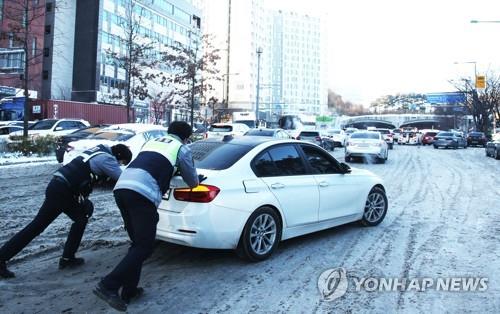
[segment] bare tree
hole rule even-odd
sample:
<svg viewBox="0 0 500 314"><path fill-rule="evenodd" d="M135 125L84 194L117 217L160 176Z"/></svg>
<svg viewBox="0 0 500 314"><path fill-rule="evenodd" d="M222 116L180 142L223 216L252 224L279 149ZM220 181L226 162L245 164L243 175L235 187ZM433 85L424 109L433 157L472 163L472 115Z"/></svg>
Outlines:
<svg viewBox="0 0 500 314"><path fill-rule="evenodd" d="M2 34L2 39L7 40L11 43L10 47L18 47L22 52L23 74L21 78L25 98L24 107L23 137L28 138L28 121L30 120L29 99L29 85L32 80L30 69L37 64L41 63L42 50L37 48L36 33L43 29L45 22L44 18L45 14L45 1L19 0L17 1L4 1L3 18L8 21L8 31ZM42 73L34 74L34 76L39 75Z"/></svg>
<svg viewBox="0 0 500 314"><path fill-rule="evenodd" d="M124 90L124 95L114 95L114 98L123 98L127 107L127 121L131 123L131 110L133 103L133 97L135 96L142 100L148 97L148 91L147 89L148 81L155 77L155 74L145 71L154 67L158 64L159 60L154 51L155 44L153 39L146 28L141 25L146 20L144 16L147 11L135 1L131 0L126 0L124 4L124 16L119 16L118 24L122 33L119 36L120 46L124 46L124 51L115 51L108 49L106 54L109 61L125 71L125 82L118 87Z"/></svg>
<svg viewBox="0 0 500 314"><path fill-rule="evenodd" d="M464 104L469 114L472 115L476 130L489 134L491 125L490 117L493 120L493 116L499 112L500 94L500 76L499 76L491 72L487 76L486 85L484 89L478 91L471 80L463 78L457 81L452 81L450 82L457 90L466 94L467 96Z"/></svg>
<svg viewBox="0 0 500 314"><path fill-rule="evenodd" d="M212 35L207 34L201 37L201 44L193 39L194 47L179 45L171 47L167 51L163 53L162 61L172 69L174 75L169 77L169 83L177 86L177 93L185 100L185 104L189 104L191 111L191 124L193 124L193 113L195 105L195 96L198 95L198 99L204 99L204 94L208 91L213 90L212 82L216 81L221 79L217 65L218 60L220 60L219 49L214 48L212 44ZM197 53L201 50L201 54Z"/></svg>

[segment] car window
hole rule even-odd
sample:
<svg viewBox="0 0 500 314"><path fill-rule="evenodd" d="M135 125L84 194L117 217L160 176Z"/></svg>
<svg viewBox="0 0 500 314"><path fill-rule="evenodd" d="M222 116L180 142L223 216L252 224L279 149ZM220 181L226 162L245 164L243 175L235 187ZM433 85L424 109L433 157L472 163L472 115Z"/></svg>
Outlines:
<svg viewBox="0 0 500 314"><path fill-rule="evenodd" d="M253 148L253 146L241 145L218 141L214 142L210 141L198 141L189 145L193 156L195 167L202 169L222 170L230 167Z"/></svg>
<svg viewBox="0 0 500 314"><path fill-rule="evenodd" d="M306 157L306 159L309 163L313 171L313 174L328 174L341 173L339 163L326 153L315 147L308 145L300 145Z"/></svg>
<svg viewBox="0 0 500 314"><path fill-rule="evenodd" d="M268 151L275 165L278 170L278 175L282 176L297 175L302 175L306 173L305 165L303 163L302 159L294 145L280 145L270 148Z"/></svg>
<svg viewBox="0 0 500 314"><path fill-rule="evenodd" d="M100 131L88 137L91 139L104 139L114 141L124 141L130 139L133 135L134 137L134 133L124 132Z"/></svg>
<svg viewBox="0 0 500 314"><path fill-rule="evenodd" d="M319 136L319 132L314 132L302 131L300 134L301 137L314 137Z"/></svg>
<svg viewBox="0 0 500 314"><path fill-rule="evenodd" d="M380 134L378 133L372 132L374 133L362 132L356 132L351 135L351 139L357 139L355 138L366 139L380 139Z"/></svg>
<svg viewBox="0 0 500 314"><path fill-rule="evenodd" d="M230 132L234 129L233 128L231 125L216 126L218 125L211 125L209 129L210 132Z"/></svg>
<svg viewBox="0 0 500 314"><path fill-rule="evenodd" d="M56 120L41 120L32 125L29 129L32 130L47 130L51 129L53 125L58 121Z"/></svg>
<svg viewBox="0 0 500 314"><path fill-rule="evenodd" d="M439 137L443 137L445 136L449 137L453 136L453 133L449 132L440 132L436 135Z"/></svg>
<svg viewBox="0 0 500 314"><path fill-rule="evenodd" d="M60 121L62 122L58 123L56 127L61 127L63 131L64 130L73 129L75 128L73 121Z"/></svg>
<svg viewBox="0 0 500 314"><path fill-rule="evenodd" d="M277 176L281 175L279 170L275 165L271 157L267 151L260 155L254 160L253 164L253 168L256 175L256 176L261 177L268 177Z"/></svg>
<svg viewBox="0 0 500 314"><path fill-rule="evenodd" d="M11 129L7 127L5 128L0 128L0 135L4 135L9 134L10 130L8 129Z"/></svg>

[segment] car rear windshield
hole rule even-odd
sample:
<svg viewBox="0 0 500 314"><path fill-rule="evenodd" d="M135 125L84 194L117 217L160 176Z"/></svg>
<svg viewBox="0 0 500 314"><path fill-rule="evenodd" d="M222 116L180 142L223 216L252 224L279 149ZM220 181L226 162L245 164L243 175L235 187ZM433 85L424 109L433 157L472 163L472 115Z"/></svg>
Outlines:
<svg viewBox="0 0 500 314"><path fill-rule="evenodd" d="M200 169L221 170L229 168L253 148L253 146L233 144L220 141L198 141L189 145L193 156L195 167Z"/></svg>
<svg viewBox="0 0 500 314"><path fill-rule="evenodd" d="M474 136L484 136L484 133L482 132L470 132L469 135Z"/></svg>
<svg viewBox="0 0 500 314"><path fill-rule="evenodd" d="M124 141L129 139L136 134L132 133L112 132L104 131L106 132L102 132L94 133L96 134L90 136L89 139L104 139L114 141Z"/></svg>
<svg viewBox="0 0 500 314"><path fill-rule="evenodd" d="M304 132L304 131L300 133L300 136L303 137L314 137L319 136L319 132Z"/></svg>
<svg viewBox="0 0 500 314"><path fill-rule="evenodd" d="M436 136L437 132L426 132L425 135L430 136Z"/></svg>
<svg viewBox="0 0 500 314"><path fill-rule="evenodd" d="M379 134L375 133L366 133L356 132L351 135L351 139L359 138L366 139L379 139Z"/></svg>
<svg viewBox="0 0 500 314"><path fill-rule="evenodd" d="M210 132L230 132L234 129L233 128L232 126L219 126L211 125L209 129Z"/></svg>
<svg viewBox="0 0 500 314"><path fill-rule="evenodd" d="M449 137L453 136L453 133L449 132L441 132L436 135L439 137Z"/></svg>
<svg viewBox="0 0 500 314"><path fill-rule="evenodd" d="M387 130L376 129L376 131L382 134L390 134L390 132L391 131Z"/></svg>
<svg viewBox="0 0 500 314"><path fill-rule="evenodd" d="M245 135L260 136L273 136L274 132L273 130L269 130L253 129L255 130L250 130L245 133Z"/></svg>

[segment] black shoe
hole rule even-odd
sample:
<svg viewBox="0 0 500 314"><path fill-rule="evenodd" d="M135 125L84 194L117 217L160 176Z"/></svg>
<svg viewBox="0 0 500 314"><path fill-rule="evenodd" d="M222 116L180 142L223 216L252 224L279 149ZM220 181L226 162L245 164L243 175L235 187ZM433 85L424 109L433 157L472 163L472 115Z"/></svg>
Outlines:
<svg viewBox="0 0 500 314"><path fill-rule="evenodd" d="M127 305L120 297L117 292L108 289L101 283L103 282L99 282L93 291L94 294L107 303L116 310L124 312L127 310Z"/></svg>
<svg viewBox="0 0 500 314"><path fill-rule="evenodd" d="M136 291L133 293L126 292L126 294L122 289L121 298L126 304L130 304L131 301L134 301L141 297L144 293L144 289L142 287L138 287L134 290Z"/></svg>
<svg viewBox="0 0 500 314"><path fill-rule="evenodd" d="M83 258L75 258L77 257L69 258L64 258L64 257L59 260L59 269L63 269L67 267L70 268L76 267L81 265L85 262Z"/></svg>
<svg viewBox="0 0 500 314"><path fill-rule="evenodd" d="M3 278L14 278L15 276L15 274L13 272L9 271L6 265L5 261L0 261L0 277Z"/></svg>

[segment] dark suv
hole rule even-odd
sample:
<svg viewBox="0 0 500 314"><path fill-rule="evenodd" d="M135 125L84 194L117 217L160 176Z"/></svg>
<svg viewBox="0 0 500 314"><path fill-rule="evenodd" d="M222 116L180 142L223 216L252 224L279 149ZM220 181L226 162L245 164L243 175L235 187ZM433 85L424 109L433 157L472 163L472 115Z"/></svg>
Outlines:
<svg viewBox="0 0 500 314"><path fill-rule="evenodd" d="M321 136L319 131L301 131L299 135L296 139L299 140L307 141L322 147L324 148L324 142Z"/></svg>
<svg viewBox="0 0 500 314"><path fill-rule="evenodd" d="M487 139L484 133L482 132L469 132L467 136L467 142L468 146L474 146L476 145L486 147Z"/></svg>

